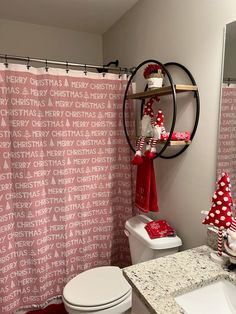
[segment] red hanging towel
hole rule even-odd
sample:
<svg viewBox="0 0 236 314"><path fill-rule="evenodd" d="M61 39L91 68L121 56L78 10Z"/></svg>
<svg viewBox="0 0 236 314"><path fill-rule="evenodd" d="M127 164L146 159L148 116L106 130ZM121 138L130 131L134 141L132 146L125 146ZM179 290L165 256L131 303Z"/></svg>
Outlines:
<svg viewBox="0 0 236 314"><path fill-rule="evenodd" d="M144 156L143 159L143 163L137 167L136 193L135 202L135 206L140 210L146 213L146 212L150 211L157 212L158 210L157 197L156 186L154 169L153 164L153 160L148 158L149 157Z"/></svg>

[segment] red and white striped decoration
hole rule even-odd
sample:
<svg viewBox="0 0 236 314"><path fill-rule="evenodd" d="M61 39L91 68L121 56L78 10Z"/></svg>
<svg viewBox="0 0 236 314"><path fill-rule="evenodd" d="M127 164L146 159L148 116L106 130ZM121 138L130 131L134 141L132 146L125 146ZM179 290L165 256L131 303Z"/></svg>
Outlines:
<svg viewBox="0 0 236 314"><path fill-rule="evenodd" d="M138 150L142 151L143 146L145 141L145 136L142 136L139 143L139 147Z"/></svg>
<svg viewBox="0 0 236 314"><path fill-rule="evenodd" d="M232 222L230 226L229 230L233 232L236 232L236 222L235 218L232 218Z"/></svg>
<svg viewBox="0 0 236 314"><path fill-rule="evenodd" d="M157 143L158 139L154 138L153 138L151 147L155 147Z"/></svg>
<svg viewBox="0 0 236 314"><path fill-rule="evenodd" d="M219 229L218 232L218 256L222 256L222 246L223 234L221 229Z"/></svg>

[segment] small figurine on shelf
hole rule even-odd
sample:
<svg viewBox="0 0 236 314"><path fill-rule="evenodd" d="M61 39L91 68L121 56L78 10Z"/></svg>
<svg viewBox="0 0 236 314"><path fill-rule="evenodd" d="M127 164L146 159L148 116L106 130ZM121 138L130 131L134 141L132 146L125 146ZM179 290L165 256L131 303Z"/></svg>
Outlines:
<svg viewBox="0 0 236 314"><path fill-rule="evenodd" d="M165 130L164 121L164 115L161 109L159 109L156 118L156 120L153 127L153 136L149 141L148 145L146 147L145 155L152 159L155 157L156 151L156 145L158 141L158 140L163 141L167 141L168 138L170 133ZM182 140L187 141L190 139L190 132L173 132L171 138L171 140L178 141Z"/></svg>
<svg viewBox="0 0 236 314"><path fill-rule="evenodd" d="M143 73L144 77L147 81L148 87L148 89L152 89L159 88L163 86L163 79L165 75L165 74L162 68L159 64L149 64L145 69Z"/></svg>
<svg viewBox="0 0 236 314"><path fill-rule="evenodd" d="M162 110L159 109L156 118L156 120L153 127L153 136L154 137L150 138L148 145L146 146L146 150L144 154L150 158L151 159L153 159L155 157L156 151L156 147L157 141L161 138L161 134L167 132L165 131L164 122L164 116Z"/></svg>
<svg viewBox="0 0 236 314"><path fill-rule="evenodd" d="M228 259L228 257L222 253L223 229L227 229L231 226L232 220L232 216L231 207L233 206L233 202L231 196L230 188L231 186L229 177L227 173L223 172L221 177L218 181L218 187L214 194L212 198L212 206L206 217L202 223L207 224L214 226L218 228L218 250L217 254L213 253L211 254L211 258L215 261L221 264L225 264Z"/></svg>
<svg viewBox="0 0 236 314"><path fill-rule="evenodd" d="M152 106L155 101L159 102L159 97L155 96L151 97L144 107L144 112L141 123L141 134L137 142L135 155L132 161L132 164L137 165L139 165L143 163L142 154L142 149L146 138L149 137L153 137L153 127L154 123L153 118L154 116Z"/></svg>

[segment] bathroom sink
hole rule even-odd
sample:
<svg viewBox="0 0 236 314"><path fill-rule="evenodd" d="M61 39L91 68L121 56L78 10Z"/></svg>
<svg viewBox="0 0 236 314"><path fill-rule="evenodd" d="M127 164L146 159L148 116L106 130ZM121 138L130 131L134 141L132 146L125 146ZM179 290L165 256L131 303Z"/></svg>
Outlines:
<svg viewBox="0 0 236 314"><path fill-rule="evenodd" d="M189 314L224 314L236 314L236 285L233 284L226 280L222 280L194 290L176 297L175 296L175 301Z"/></svg>

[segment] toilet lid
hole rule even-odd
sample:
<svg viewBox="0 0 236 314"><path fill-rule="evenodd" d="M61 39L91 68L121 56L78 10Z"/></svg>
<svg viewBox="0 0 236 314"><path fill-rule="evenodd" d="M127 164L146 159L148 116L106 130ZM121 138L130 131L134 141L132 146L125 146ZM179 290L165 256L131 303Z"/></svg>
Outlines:
<svg viewBox="0 0 236 314"><path fill-rule="evenodd" d="M131 287L122 275L122 271L119 267L111 266L103 266L88 270L78 275L68 282L63 291L63 296L66 301L71 304L78 307L98 307L102 305L110 304L126 295L131 291Z"/></svg>

